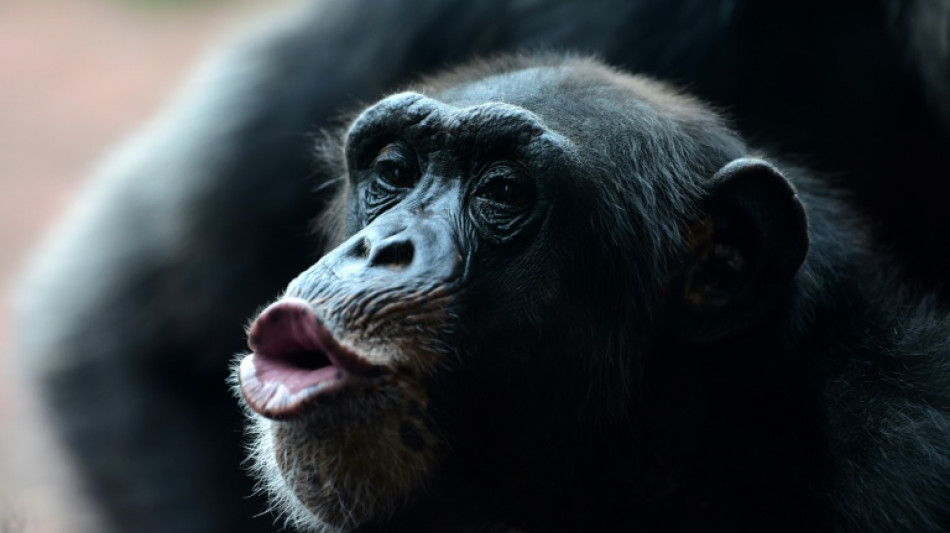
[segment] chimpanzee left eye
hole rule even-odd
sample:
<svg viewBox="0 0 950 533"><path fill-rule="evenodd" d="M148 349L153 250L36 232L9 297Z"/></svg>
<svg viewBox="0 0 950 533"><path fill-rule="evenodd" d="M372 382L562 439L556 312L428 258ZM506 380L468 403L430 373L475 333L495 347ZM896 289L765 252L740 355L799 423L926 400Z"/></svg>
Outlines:
<svg viewBox="0 0 950 533"><path fill-rule="evenodd" d="M524 170L510 164L500 164L492 167L485 173L485 182L476 192L477 196L499 204L515 207L525 207L534 200L534 186L532 181Z"/></svg>

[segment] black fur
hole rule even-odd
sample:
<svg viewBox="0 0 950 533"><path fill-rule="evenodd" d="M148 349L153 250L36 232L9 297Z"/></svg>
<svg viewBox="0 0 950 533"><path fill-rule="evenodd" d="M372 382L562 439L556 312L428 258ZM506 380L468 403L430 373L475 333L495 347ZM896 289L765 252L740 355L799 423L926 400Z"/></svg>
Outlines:
<svg viewBox="0 0 950 533"><path fill-rule="evenodd" d="M910 298L868 243L854 216L824 185L794 167L770 165L702 105L655 82L624 76L587 60L536 55L479 63L415 87L421 94L396 95L362 113L346 135L343 201L348 207L343 242L290 284L287 295L306 298L336 334L399 376L404 365L415 370L395 383L422 383L435 434L448 454L424 462L425 481L394 508L366 505L373 491L351 499L346 487L359 481L380 488L400 465L380 461L378 472L357 462L375 450L354 456L331 435L360 429L366 417L390 418L376 397L399 398L402 390L384 382L368 394L352 388L266 421L253 417L263 438L258 454L276 497L286 502L290 491L314 513L284 503L299 525L327 527L326 531L463 531L467 530L580 531L944 531L950 528L950 372L950 318L931 303ZM534 216L504 227L520 232L510 241L466 229L480 195L480 168L518 159L537 185ZM399 143L425 163L409 165L422 177L381 204L373 199L374 155L389 142ZM411 320L427 314L431 286L453 295L442 303L449 322L427 330ZM326 511L317 493L328 479L350 514L346 522ZM398 242L429 259L384 259L383 252ZM451 236L439 241L413 229L440 217L452 222L436 226ZM369 429L362 442L406 443L402 426L396 438ZM420 366L426 345L443 346L439 366ZM320 472L320 483L298 478L301 469ZM396 355L381 356L378 345L396 341ZM321 453L335 458L332 464L312 459ZM456 257L465 258L459 270L447 267ZM458 181L461 192L445 191Z"/></svg>
<svg viewBox="0 0 950 533"><path fill-rule="evenodd" d="M941 287L949 266L950 212L942 207L948 191L947 84L946 9L938 2L723 2L601 1L590 2L357 0L307 3L213 57L174 109L118 155L40 255L20 295L17 353L34 364L61 434L77 458L88 487L115 531L271 531L270 518L254 518L263 503L247 499L251 485L241 471L240 418L223 383L228 358L244 344L240 323L323 251L307 229L330 197L327 172L311 163L312 136L340 112L427 71L483 53L551 47L598 54L614 64L682 83L707 100L726 109L744 135L829 173L849 190L871 221L875 242L891 245L898 260L884 263L882 271L908 269L913 283ZM840 345L919 354L914 360L937 359L939 339L916 340L935 333L922 327L933 317L897 301L881 316L855 311L852 321L885 324L909 316L888 338L848 339ZM835 260L815 258L841 285L814 286L815 292L853 292L852 298L885 298L869 289L864 270L840 270ZM919 388L922 399L941 387L936 363L904 368L907 377L925 367L924 383L903 378L876 384L885 397L892 388ZM855 362L849 385L875 379L871 366ZM812 241L851 242L856 233L827 234L820 228ZM939 427L924 417L906 423L939 435ZM851 413L856 433L873 414ZM853 335L853 329L829 326L827 335ZM873 499L858 507L866 512L886 506ZM869 410L878 400L873 391L866 391Z"/></svg>

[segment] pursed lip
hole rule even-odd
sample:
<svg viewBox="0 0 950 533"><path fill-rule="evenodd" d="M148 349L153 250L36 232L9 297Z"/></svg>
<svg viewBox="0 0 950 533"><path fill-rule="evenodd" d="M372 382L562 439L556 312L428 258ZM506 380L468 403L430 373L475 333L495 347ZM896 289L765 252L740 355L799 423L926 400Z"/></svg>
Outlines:
<svg viewBox="0 0 950 533"><path fill-rule="evenodd" d="M307 301L295 297L277 301L264 310L253 323L248 334L248 345L253 352L241 361L239 371L240 390L247 404L256 413L271 419L288 419L304 414L306 406L319 398L333 395L347 388L386 373L387 367L373 364L366 358L339 343Z"/></svg>

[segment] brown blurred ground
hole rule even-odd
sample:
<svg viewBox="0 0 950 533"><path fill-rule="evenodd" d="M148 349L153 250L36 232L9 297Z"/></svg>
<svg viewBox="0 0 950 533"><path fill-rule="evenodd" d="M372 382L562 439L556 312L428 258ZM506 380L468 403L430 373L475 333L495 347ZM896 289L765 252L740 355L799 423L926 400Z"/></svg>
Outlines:
<svg viewBox="0 0 950 533"><path fill-rule="evenodd" d="M68 533L84 517L82 503L69 498L69 477L47 429L42 425L35 399L16 365L16 355L6 353L10 336L8 296L30 251L68 205L99 160L116 143L159 109L206 47L227 30L277 3L272 0L220 0L162 5L157 2L122 2L118 0L0 0L0 302L0 458L0 533L5 533L12 513L29 533Z"/></svg>

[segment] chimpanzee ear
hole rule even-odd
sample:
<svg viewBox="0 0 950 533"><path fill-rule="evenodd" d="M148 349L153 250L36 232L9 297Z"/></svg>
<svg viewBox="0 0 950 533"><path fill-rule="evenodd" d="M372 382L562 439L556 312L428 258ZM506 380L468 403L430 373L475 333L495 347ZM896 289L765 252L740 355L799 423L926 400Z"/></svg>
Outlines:
<svg viewBox="0 0 950 533"><path fill-rule="evenodd" d="M675 325L679 337L694 342L707 343L730 337L754 327L782 296L804 259L808 248L807 222L803 207L789 181L771 164L759 159L737 159L727 164L714 175L708 183L709 194L703 207L703 215L691 228L689 258L674 287L680 290L680 313Z"/></svg>

